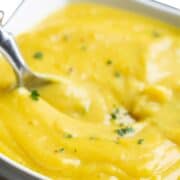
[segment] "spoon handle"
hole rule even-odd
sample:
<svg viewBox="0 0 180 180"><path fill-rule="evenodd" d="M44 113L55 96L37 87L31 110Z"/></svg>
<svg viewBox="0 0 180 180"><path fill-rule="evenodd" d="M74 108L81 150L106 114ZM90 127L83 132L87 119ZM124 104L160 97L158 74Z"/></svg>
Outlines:
<svg viewBox="0 0 180 180"><path fill-rule="evenodd" d="M23 74L28 72L28 68L18 48L14 38L12 34L8 32L6 32L1 26L0 28L0 51L9 63L12 66L15 73L17 77L17 80L20 82L23 75Z"/></svg>

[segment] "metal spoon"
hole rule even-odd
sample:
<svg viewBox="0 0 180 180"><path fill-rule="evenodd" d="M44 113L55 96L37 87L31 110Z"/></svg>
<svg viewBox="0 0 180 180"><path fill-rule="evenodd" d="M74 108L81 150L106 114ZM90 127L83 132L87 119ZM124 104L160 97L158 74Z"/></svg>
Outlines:
<svg viewBox="0 0 180 180"><path fill-rule="evenodd" d="M17 79L17 85L18 87L23 86L29 89L31 89L45 85L46 85L57 80L55 77L42 74L39 74L31 71L27 64L25 62L18 48L14 38L12 34L4 30L3 26L0 26L0 51L12 67L16 75ZM0 12L3 12L1 18L1 22L3 22L3 17L5 13L2 9ZM22 0L18 1L18 2L22 4ZM17 4L16 11L18 6L21 4ZM13 11L13 13L11 12L12 15L15 11ZM9 18L13 15L9 16Z"/></svg>
<svg viewBox="0 0 180 180"><path fill-rule="evenodd" d="M18 48L13 36L9 33L5 31L4 30L1 26L0 28L0 51L4 56L8 62L9 62L13 69L16 75L17 79L17 86L23 86L29 89L33 89L33 88L45 85L52 82L53 80L53 78L49 76L44 75L33 72L32 72L25 62Z"/></svg>

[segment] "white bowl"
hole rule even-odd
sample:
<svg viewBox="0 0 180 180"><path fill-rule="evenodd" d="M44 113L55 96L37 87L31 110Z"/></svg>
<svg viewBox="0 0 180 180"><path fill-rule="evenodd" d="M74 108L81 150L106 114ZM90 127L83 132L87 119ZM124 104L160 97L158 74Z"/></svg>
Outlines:
<svg viewBox="0 0 180 180"><path fill-rule="evenodd" d="M98 3L105 4L109 6L113 6L128 10L133 11L140 13L144 15L153 17L169 23L179 27L180 25L180 11L174 8L149 0L145 1L146 0L36 0L38 1L30 0L26 0L22 6L10 22L4 27L9 31L17 34L30 28L46 16L52 11L64 6L65 5L70 3L85 2L93 2ZM8 179L17 180L48 179L48 178L25 167L19 164L0 154L0 175Z"/></svg>

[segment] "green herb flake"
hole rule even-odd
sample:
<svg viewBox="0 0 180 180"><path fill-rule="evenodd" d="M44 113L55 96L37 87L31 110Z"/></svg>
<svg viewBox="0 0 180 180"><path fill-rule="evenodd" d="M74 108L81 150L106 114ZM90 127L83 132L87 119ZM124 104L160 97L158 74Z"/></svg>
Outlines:
<svg viewBox="0 0 180 180"><path fill-rule="evenodd" d="M154 31L152 33L153 37L158 38L161 36L160 32Z"/></svg>
<svg viewBox="0 0 180 180"><path fill-rule="evenodd" d="M86 45L82 45L80 49L83 51L86 51L87 50L87 46Z"/></svg>
<svg viewBox="0 0 180 180"><path fill-rule="evenodd" d="M34 101L38 101L40 96L39 92L36 90L32 90L30 96Z"/></svg>
<svg viewBox="0 0 180 180"><path fill-rule="evenodd" d="M137 144L141 145L142 143L143 145L144 139L140 138L142 139L138 139Z"/></svg>
<svg viewBox="0 0 180 180"><path fill-rule="evenodd" d="M39 60L43 58L43 53L39 51L37 52L33 55L34 58Z"/></svg>
<svg viewBox="0 0 180 180"><path fill-rule="evenodd" d="M91 136L88 138L91 140L96 140L98 138Z"/></svg>
<svg viewBox="0 0 180 180"><path fill-rule="evenodd" d="M120 142L118 141L114 141L115 144L120 144Z"/></svg>
<svg viewBox="0 0 180 180"><path fill-rule="evenodd" d="M72 134L68 133L65 133L64 136L64 138L70 139L73 138Z"/></svg>
<svg viewBox="0 0 180 180"><path fill-rule="evenodd" d="M78 152L77 151L77 149L74 149L74 153Z"/></svg>
<svg viewBox="0 0 180 180"><path fill-rule="evenodd" d="M116 133L120 136L122 137L123 136L130 133L134 132L134 129L131 127L123 127L125 128L116 129L115 132Z"/></svg>
<svg viewBox="0 0 180 180"><path fill-rule="evenodd" d="M64 148L60 148L59 151L60 152L64 152Z"/></svg>
<svg viewBox="0 0 180 180"><path fill-rule="evenodd" d="M119 108L117 108L109 115L111 115L111 119L114 120L116 120L118 118L119 112Z"/></svg>
<svg viewBox="0 0 180 180"><path fill-rule="evenodd" d="M120 77L120 73L119 72L115 72L114 75L117 79L118 78Z"/></svg>
<svg viewBox="0 0 180 180"><path fill-rule="evenodd" d="M112 64L112 60L110 59L108 59L106 63L107 65L111 65Z"/></svg>
<svg viewBox="0 0 180 180"><path fill-rule="evenodd" d="M111 113L111 119L113 120L117 119L117 115L115 113Z"/></svg>
<svg viewBox="0 0 180 180"><path fill-rule="evenodd" d="M61 148L54 151L55 153L62 152L60 153L64 152L65 149L63 148Z"/></svg>
<svg viewBox="0 0 180 180"><path fill-rule="evenodd" d="M69 40L69 36L66 34L65 33L62 37L63 41L68 41Z"/></svg>

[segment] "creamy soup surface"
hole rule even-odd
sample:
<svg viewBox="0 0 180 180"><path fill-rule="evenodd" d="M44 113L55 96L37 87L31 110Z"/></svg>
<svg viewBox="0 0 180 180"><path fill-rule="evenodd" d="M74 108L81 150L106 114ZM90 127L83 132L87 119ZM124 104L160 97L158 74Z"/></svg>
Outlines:
<svg viewBox="0 0 180 180"><path fill-rule="evenodd" d="M93 179L114 180L118 179L129 180L149 179L176 180L180 179L180 30L158 21L132 13L93 4L77 4L67 6L51 15L33 29L18 36L16 40L28 64L34 71L56 75L60 78L58 83L30 91L24 88L18 88L8 91L16 82L14 72L2 57L0 61L0 153L33 170L53 179Z"/></svg>

